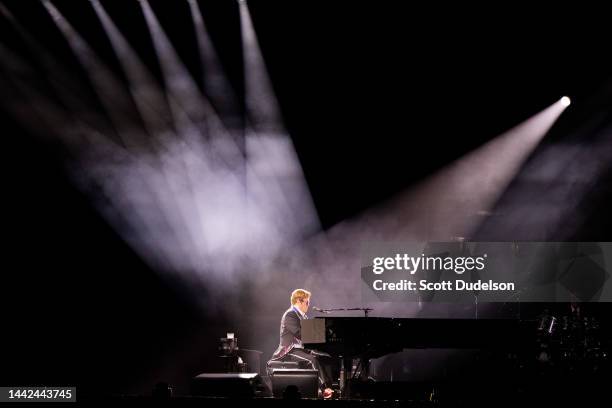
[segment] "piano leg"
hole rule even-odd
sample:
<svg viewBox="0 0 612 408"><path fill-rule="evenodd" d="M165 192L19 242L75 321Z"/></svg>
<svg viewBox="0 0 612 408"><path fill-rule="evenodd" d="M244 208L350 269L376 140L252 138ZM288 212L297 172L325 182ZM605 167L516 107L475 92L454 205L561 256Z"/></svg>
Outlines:
<svg viewBox="0 0 612 408"><path fill-rule="evenodd" d="M360 376L363 381L368 381L369 379L370 365L370 359L367 357L363 357L360 362L361 364L361 369Z"/></svg>
<svg viewBox="0 0 612 408"><path fill-rule="evenodd" d="M351 375L352 367L352 358L348 357L340 357L340 398L347 399L349 398L350 392L349 386L350 382L349 380Z"/></svg>
<svg viewBox="0 0 612 408"><path fill-rule="evenodd" d="M360 381L367 382L369 378L370 358L363 356L357 360L352 357L344 357L340 356L340 398L345 399L349 399L351 396L351 384L355 381ZM357 368L353 365L358 361Z"/></svg>

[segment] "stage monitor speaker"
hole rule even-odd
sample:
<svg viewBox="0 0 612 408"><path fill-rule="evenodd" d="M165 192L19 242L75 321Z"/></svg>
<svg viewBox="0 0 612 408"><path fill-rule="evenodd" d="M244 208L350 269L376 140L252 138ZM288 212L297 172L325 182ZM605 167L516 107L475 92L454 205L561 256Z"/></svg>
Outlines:
<svg viewBox="0 0 612 408"><path fill-rule="evenodd" d="M273 397L282 398L287 387L292 386L296 387L302 398L318 398L318 371L313 369L272 369L270 378L272 385Z"/></svg>
<svg viewBox="0 0 612 408"><path fill-rule="evenodd" d="M191 386L191 394L200 396L219 397L246 398L250 398L258 396L266 396L266 388L260 375L256 373L204 373L196 376L192 379Z"/></svg>

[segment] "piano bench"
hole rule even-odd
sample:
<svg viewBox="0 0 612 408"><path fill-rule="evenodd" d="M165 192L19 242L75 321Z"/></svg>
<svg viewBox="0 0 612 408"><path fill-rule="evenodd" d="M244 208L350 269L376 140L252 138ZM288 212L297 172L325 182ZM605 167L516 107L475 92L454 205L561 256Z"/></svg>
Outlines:
<svg viewBox="0 0 612 408"><path fill-rule="evenodd" d="M268 371L269 371L273 369L297 369L301 368L300 366L300 362L294 361L271 360L270 360L267 364Z"/></svg>
<svg viewBox="0 0 612 408"><path fill-rule="evenodd" d="M313 369L269 368L273 396L277 398L294 398L298 397L305 398L318 398L319 386L318 371Z"/></svg>

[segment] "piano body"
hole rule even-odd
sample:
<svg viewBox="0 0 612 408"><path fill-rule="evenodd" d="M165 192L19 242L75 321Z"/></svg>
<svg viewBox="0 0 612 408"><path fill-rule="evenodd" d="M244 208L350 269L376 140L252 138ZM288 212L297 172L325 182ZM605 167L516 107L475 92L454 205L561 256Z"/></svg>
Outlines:
<svg viewBox="0 0 612 408"><path fill-rule="evenodd" d="M512 319L442 319L418 318L347 317L318 317L301 321L302 340L306 347L311 347L335 355L351 354L356 356L366 354L373 358L410 348L461 348L518 347L529 333L534 334L534 323Z"/></svg>
<svg viewBox="0 0 612 408"><path fill-rule="evenodd" d="M301 325L302 340L305 347L328 353L333 357L340 359L343 367L340 385L344 396L349 378L367 378L367 372L370 359L413 348L484 349L517 350L524 349L527 342L532 341L535 330L535 322L510 319L450 319L359 317L319 317L312 319L302 320ZM360 361L359 373L351 372L355 358Z"/></svg>

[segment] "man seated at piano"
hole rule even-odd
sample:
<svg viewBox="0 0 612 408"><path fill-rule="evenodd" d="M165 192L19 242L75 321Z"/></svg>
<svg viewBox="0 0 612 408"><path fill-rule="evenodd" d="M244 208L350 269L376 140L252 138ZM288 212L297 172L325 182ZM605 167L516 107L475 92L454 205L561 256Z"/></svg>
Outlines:
<svg viewBox="0 0 612 408"><path fill-rule="evenodd" d="M319 380L323 398L327 399L333 397L331 374L323 361L330 356L327 354L304 348L302 343L301 334L301 320L308 318L307 313L310 303L311 293L303 289L295 289L290 296L291 306L283 315L281 319L280 330L280 342L279 346L273 355L271 361L281 361L304 362L319 372Z"/></svg>

